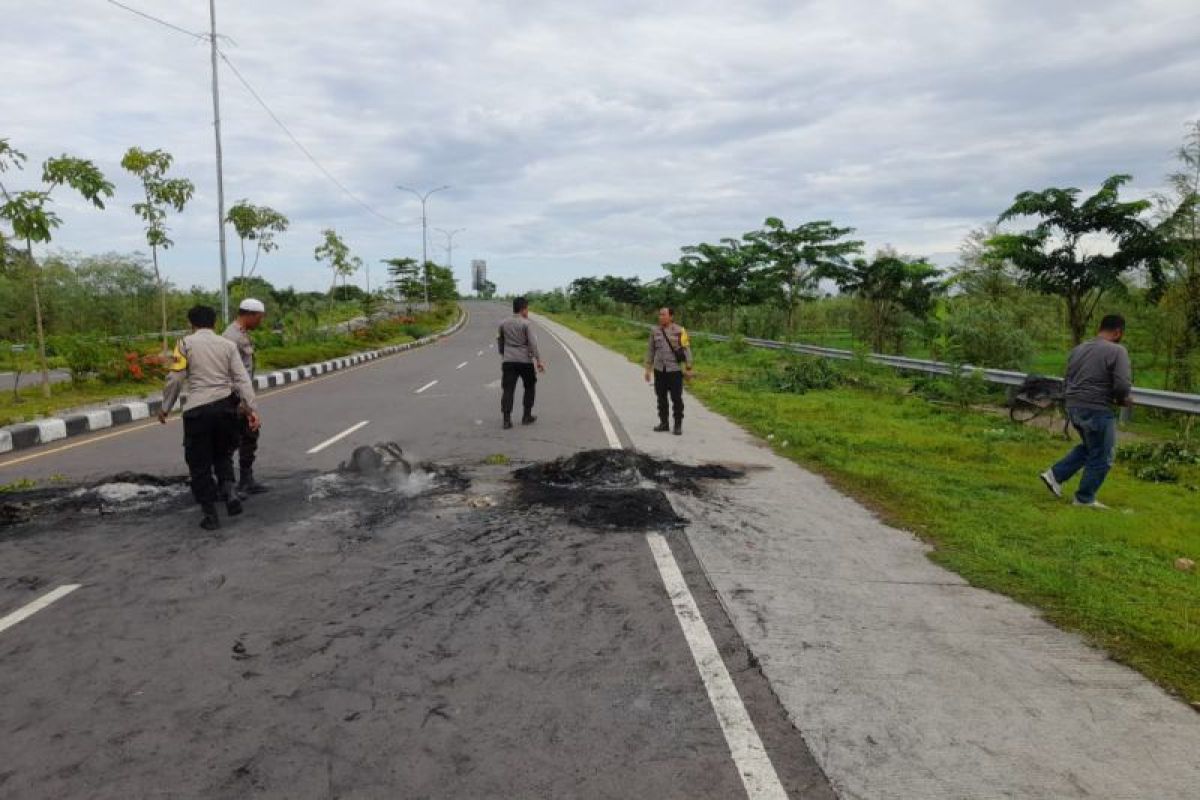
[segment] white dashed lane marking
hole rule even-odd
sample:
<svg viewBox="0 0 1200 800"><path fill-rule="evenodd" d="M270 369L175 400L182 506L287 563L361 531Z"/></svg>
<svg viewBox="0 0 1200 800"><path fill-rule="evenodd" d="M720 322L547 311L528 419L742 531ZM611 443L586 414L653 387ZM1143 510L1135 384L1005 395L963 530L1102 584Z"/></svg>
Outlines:
<svg viewBox="0 0 1200 800"><path fill-rule="evenodd" d="M17 610L5 616L0 618L0 632L19 623L74 591L82 586L77 584L60 586Z"/></svg>
<svg viewBox="0 0 1200 800"><path fill-rule="evenodd" d="M369 420L364 420L320 443L307 451L307 454L315 454L346 437L365 426L369 424Z"/></svg>

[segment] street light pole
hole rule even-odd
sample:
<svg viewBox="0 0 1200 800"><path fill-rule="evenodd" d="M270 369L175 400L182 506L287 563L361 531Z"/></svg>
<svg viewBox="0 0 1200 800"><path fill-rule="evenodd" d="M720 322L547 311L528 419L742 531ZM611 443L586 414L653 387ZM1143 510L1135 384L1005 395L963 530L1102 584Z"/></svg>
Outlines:
<svg viewBox="0 0 1200 800"><path fill-rule="evenodd" d="M434 229L445 236L447 240L447 267L452 269L453 265L452 261L453 241L453 237L457 234L466 230L465 228L454 229L449 231L439 228Z"/></svg>
<svg viewBox="0 0 1200 800"><path fill-rule="evenodd" d="M422 207L422 272L424 276L424 289L426 310L430 308L427 244L427 217L426 208L428 198L436 192L449 189L448 185L441 186L430 190L423 194L409 187L397 185L398 189L411 193L420 200Z"/></svg>
<svg viewBox="0 0 1200 800"><path fill-rule="evenodd" d="M220 292L223 321L227 323L230 319L227 280L227 267L223 181L223 172L218 75L218 51L215 6L215 0L210 0L210 40L211 52L213 108L217 177L217 188L220 266Z"/></svg>

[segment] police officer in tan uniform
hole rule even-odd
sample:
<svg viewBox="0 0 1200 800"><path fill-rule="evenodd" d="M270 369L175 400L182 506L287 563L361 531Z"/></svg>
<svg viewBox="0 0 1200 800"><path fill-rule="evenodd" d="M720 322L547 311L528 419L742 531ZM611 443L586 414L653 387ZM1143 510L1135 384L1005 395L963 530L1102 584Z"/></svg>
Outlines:
<svg viewBox="0 0 1200 800"><path fill-rule="evenodd" d="M188 405L183 414L185 460L189 468L192 492L203 513L201 527L211 531L220 527L216 506L218 500L225 500L227 513L232 516L242 513L241 502L234 487L233 453L237 446L241 421L238 416L245 414L250 429L257 430L259 421L253 385L238 353L236 345L215 333L216 311L209 306L195 306L187 313L193 332L177 342L158 417L163 424L186 386Z"/></svg>
<svg viewBox="0 0 1200 800"><path fill-rule="evenodd" d="M658 325L651 330L645 362L645 381L651 383L652 375L657 402L659 425L653 429L659 432L668 432L668 397L673 408L674 434L681 435L684 412L683 389L685 370L690 375L692 368L692 356L688 334L684 328L674 323L672 308L666 307L659 310Z"/></svg>
<svg viewBox="0 0 1200 800"><path fill-rule="evenodd" d="M244 367L253 381L255 371L254 357L255 347L249 334L261 325L265 317L265 306L260 300L246 297L239 305L237 317L224 331L223 336L235 344ZM248 415L242 414L239 433L238 452L239 479L237 485L238 492L244 495L259 494L268 491L268 487L255 480L253 468L259 443L260 428L250 428Z"/></svg>

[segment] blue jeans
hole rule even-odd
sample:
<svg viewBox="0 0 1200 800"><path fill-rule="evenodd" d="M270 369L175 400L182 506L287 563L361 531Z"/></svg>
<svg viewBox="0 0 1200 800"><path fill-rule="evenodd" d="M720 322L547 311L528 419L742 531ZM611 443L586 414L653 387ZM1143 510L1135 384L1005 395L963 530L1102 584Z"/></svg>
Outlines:
<svg viewBox="0 0 1200 800"><path fill-rule="evenodd" d="M1051 469L1058 483L1065 483L1082 468L1084 472L1074 498L1081 503L1092 503L1113 463L1116 443L1116 419L1113 411L1077 408L1069 408L1067 412L1071 422L1081 437L1081 443L1074 448Z"/></svg>

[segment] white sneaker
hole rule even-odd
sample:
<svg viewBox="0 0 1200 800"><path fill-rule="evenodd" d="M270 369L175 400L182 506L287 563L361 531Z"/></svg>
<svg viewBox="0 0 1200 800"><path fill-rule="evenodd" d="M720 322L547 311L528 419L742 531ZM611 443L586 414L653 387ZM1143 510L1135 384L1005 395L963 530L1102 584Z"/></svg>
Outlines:
<svg viewBox="0 0 1200 800"><path fill-rule="evenodd" d="M1040 474L1040 477L1050 491L1058 498L1062 498L1063 494L1061 485L1055 477L1051 468Z"/></svg>
<svg viewBox="0 0 1200 800"><path fill-rule="evenodd" d="M1110 507L1100 502L1095 500L1089 503L1083 503L1076 499L1072 502L1074 506L1086 507L1098 510L1109 510Z"/></svg>

